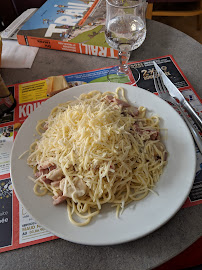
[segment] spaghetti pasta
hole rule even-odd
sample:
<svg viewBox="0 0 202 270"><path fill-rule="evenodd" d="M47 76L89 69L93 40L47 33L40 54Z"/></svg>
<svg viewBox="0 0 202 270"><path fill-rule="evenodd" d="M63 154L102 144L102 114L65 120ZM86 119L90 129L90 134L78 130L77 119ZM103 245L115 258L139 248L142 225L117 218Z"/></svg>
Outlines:
<svg viewBox="0 0 202 270"><path fill-rule="evenodd" d="M167 151L161 140L159 132L159 116L146 117L146 108L142 107L137 108L129 104L124 94L124 89L119 88L114 92L108 92L102 93L98 91L93 91L87 94L83 94L77 99L59 105L53 109L47 120L40 121L37 126L37 131L41 137L30 146L30 153L26 163L33 168L36 177L34 191L39 196L51 193L53 197L53 203L56 205L66 201L69 220L74 224L78 226L83 226L88 224L94 216L98 215L101 209L103 204L110 203L116 207L117 216L130 202L143 199L152 190L162 173L163 169L167 162Z"/></svg>

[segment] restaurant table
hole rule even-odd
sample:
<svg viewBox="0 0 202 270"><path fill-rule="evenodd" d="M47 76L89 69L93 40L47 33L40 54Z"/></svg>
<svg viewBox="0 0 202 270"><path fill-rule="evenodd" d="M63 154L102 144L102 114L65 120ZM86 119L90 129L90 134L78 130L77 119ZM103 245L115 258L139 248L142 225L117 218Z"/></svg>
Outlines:
<svg viewBox="0 0 202 270"><path fill-rule="evenodd" d="M78 270L93 269L127 270L132 269L138 270L151 269L160 265L175 256L181 252L197 240L202 235L202 204L194 206L180 209L169 221L160 228L149 235L135 241L117 245L107 246L86 246L59 239L2 253L0 257L0 269L60 269ZM172 55L198 94L202 97L202 45L187 35L173 28L158 22L147 20L147 36L143 45L136 50L132 52L130 61L135 61L158 57L166 55ZM117 64L119 60L106 58L45 49L39 49L38 53L31 69L1 69L1 74L7 85L45 78L49 76L85 71Z"/></svg>

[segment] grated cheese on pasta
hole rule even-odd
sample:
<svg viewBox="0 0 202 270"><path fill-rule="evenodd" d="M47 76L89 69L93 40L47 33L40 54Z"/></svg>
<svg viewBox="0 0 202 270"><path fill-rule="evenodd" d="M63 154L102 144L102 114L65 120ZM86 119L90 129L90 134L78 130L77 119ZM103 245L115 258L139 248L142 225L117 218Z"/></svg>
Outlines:
<svg viewBox="0 0 202 270"><path fill-rule="evenodd" d="M61 104L54 108L47 120L40 121L37 127L38 133L41 134L41 138L33 143L30 148L30 154L27 161L28 165L32 167L36 173L36 182L34 190L37 195L41 195L39 190L42 184L42 193L44 196L44 189L52 192L55 205L65 200L67 203L69 219L74 224L80 226L88 224L93 216L97 215L102 208L102 204L111 203L117 208L117 213L129 203L144 198L157 182L161 174L166 163L167 152L163 144L160 139L159 130L159 117L155 116L148 118L146 116L146 108L142 107L136 108L127 103L124 93L124 89L119 88L116 93L107 92L101 93L97 91L93 91L87 94L82 94L78 99ZM79 221L74 217L75 215L83 220L83 222ZM118 97L121 91L122 98Z"/></svg>

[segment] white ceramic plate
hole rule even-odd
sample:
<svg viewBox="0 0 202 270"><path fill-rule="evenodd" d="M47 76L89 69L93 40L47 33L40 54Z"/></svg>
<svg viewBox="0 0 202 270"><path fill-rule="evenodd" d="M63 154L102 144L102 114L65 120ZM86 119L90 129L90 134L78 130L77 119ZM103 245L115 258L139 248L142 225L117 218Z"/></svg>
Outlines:
<svg viewBox="0 0 202 270"><path fill-rule="evenodd" d="M35 110L26 120L20 129L15 140L12 151L11 162L11 174L14 188L17 196L21 203L38 223L58 237L77 243L91 245L108 245L121 243L140 238L152 232L164 224L179 210L186 199L192 186L195 174L195 167L196 161L194 144L192 138L188 129L184 122L176 111L164 101L155 95L145 90L133 86L110 83L93 83L75 87L60 93L52 97ZM155 189L159 196L151 193L143 200L136 203L131 203L122 214L118 220L115 215L115 209L107 206L104 207L99 215L94 218L90 224L84 227L76 227L69 222L68 216L65 205L53 206L51 196L37 197L33 191L33 182L27 178L33 175L32 170L26 163L27 155L18 160L19 155L28 149L30 145L35 139L32 135L36 133L35 128L38 120L47 118L53 107L60 103L73 99L82 93L94 90L104 91L114 91L118 86L122 86L126 89L127 99L137 106L142 105L148 108L150 113L157 114L162 118L161 127L168 128L168 135L165 143L169 154L168 163Z"/></svg>

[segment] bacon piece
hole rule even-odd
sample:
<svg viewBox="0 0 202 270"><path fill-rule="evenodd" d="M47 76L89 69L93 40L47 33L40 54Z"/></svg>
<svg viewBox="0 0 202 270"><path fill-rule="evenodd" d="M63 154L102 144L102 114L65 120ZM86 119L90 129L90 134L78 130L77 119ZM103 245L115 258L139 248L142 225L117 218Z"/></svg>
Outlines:
<svg viewBox="0 0 202 270"><path fill-rule="evenodd" d="M43 182L47 184L51 184L52 181L49 179L45 177L42 179Z"/></svg>
<svg viewBox="0 0 202 270"><path fill-rule="evenodd" d="M143 135L144 136L144 140L155 140L159 139L159 131L154 128L146 129L142 129L144 128L139 127L138 123L135 123L133 126L133 130L139 134L141 136Z"/></svg>
<svg viewBox="0 0 202 270"><path fill-rule="evenodd" d="M60 204L65 201L67 197L62 195L60 196L53 196L53 205L57 205Z"/></svg>
<svg viewBox="0 0 202 270"><path fill-rule="evenodd" d="M129 114L134 117L134 116L138 116L139 115L139 111L137 107L132 106L127 102L120 99L114 97L110 95L107 95L105 98L106 101L110 103L114 103L114 104L119 106L123 109L125 109L125 112Z"/></svg>
<svg viewBox="0 0 202 270"><path fill-rule="evenodd" d="M109 95L108 95L105 97L106 101L111 102L115 101L114 100L114 97Z"/></svg>
<svg viewBox="0 0 202 270"><path fill-rule="evenodd" d="M49 169L49 171L50 171L56 168L56 165L52 163L47 163L49 162L42 164L43 165L38 165L37 168L38 170L42 170Z"/></svg>
<svg viewBox="0 0 202 270"><path fill-rule="evenodd" d="M121 105L123 107L128 107L132 106L128 103L124 101L114 97L110 95L108 95L105 97L106 101L110 102L109 103L113 102L117 105Z"/></svg>
<svg viewBox="0 0 202 270"><path fill-rule="evenodd" d="M114 97L114 101L118 106L119 104L122 108L126 108L132 106L130 104L122 100L115 98Z"/></svg>
<svg viewBox="0 0 202 270"><path fill-rule="evenodd" d="M138 133L140 135L144 134L143 133L143 130L139 127L138 123L135 123L133 126L134 131Z"/></svg>
<svg viewBox="0 0 202 270"><path fill-rule="evenodd" d="M43 183L43 182L47 184L51 184L52 181L50 179L46 178L45 174L44 176L41 177L39 181Z"/></svg>
<svg viewBox="0 0 202 270"><path fill-rule="evenodd" d="M49 173L49 169L41 169L35 173L35 175L37 178L41 176Z"/></svg>
<svg viewBox="0 0 202 270"><path fill-rule="evenodd" d="M134 117L139 115L139 111L137 107L131 106L126 110L127 113Z"/></svg>
<svg viewBox="0 0 202 270"><path fill-rule="evenodd" d="M159 132L157 131L151 131L150 139L153 140L157 140L159 136Z"/></svg>
<svg viewBox="0 0 202 270"><path fill-rule="evenodd" d="M37 178L41 176L42 174L42 172L38 171L35 173L35 175Z"/></svg>
<svg viewBox="0 0 202 270"><path fill-rule="evenodd" d="M164 157L164 161L167 161L168 156L168 152L166 151L165 150Z"/></svg>
<svg viewBox="0 0 202 270"><path fill-rule="evenodd" d="M37 178L41 176L41 175L45 175L49 173L51 171L55 169L56 169L56 165L55 165L48 163L41 166L42 165L39 165L37 167L38 170L35 174L35 175Z"/></svg>

